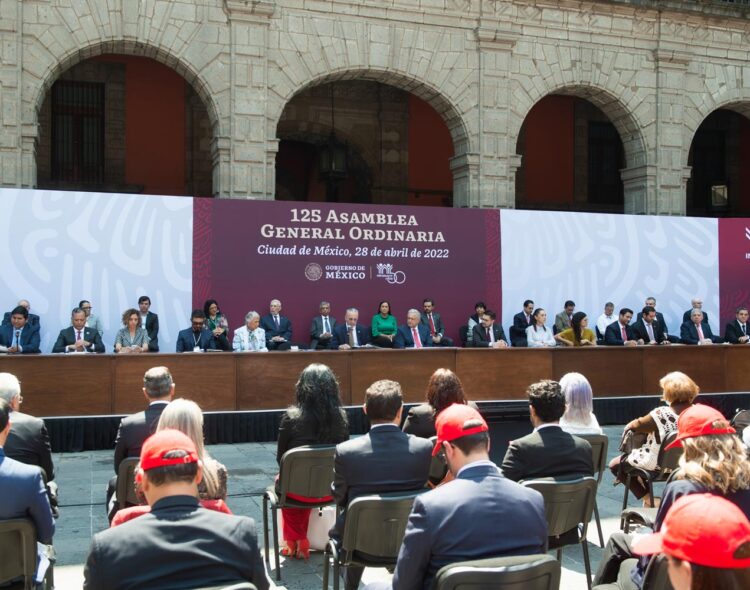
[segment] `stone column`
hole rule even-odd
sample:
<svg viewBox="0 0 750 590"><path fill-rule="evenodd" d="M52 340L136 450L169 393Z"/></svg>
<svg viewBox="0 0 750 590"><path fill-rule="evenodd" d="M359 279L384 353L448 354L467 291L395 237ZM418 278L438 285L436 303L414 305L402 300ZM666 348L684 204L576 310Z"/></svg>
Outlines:
<svg viewBox="0 0 750 590"><path fill-rule="evenodd" d="M33 167L33 143L22 142L23 127L21 121L21 83L23 48L20 32L23 20L23 4L21 0L12 1L6 0L0 4L0 80L0 122L2 126L0 130L0 186L31 186L31 176L28 172L24 175L25 166L29 159L28 155L21 152L22 145L29 150Z"/></svg>

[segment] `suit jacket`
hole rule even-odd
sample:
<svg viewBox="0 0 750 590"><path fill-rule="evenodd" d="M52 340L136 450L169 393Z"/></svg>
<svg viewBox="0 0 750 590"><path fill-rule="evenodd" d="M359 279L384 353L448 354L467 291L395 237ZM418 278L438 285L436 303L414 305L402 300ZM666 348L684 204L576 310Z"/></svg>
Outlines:
<svg viewBox="0 0 750 590"><path fill-rule="evenodd" d="M690 321L692 309L688 309L690 310L685 311L683 315L683 323ZM703 313L703 323L709 324L709 318L707 312L703 310L701 310Z"/></svg>
<svg viewBox="0 0 750 590"><path fill-rule="evenodd" d="M494 465L480 463L466 467L455 480L419 496L415 499L399 554L392 584L393 590L430 590L436 573L442 566L463 561L494 557L540 554L546 552L548 531L543 498L539 492L522 486L504 477Z"/></svg>
<svg viewBox="0 0 750 590"><path fill-rule="evenodd" d="M640 318L631 328L636 339L642 339L647 344L651 341L644 321ZM668 338L664 331L663 324L660 322L655 320L652 324L654 339L658 344L664 341L668 341Z"/></svg>
<svg viewBox="0 0 750 590"><path fill-rule="evenodd" d="M168 404L164 402L152 402L146 410L123 418L120 423L115 441L114 470L117 474L121 461L128 457L140 457L142 443L155 432L160 416Z"/></svg>
<svg viewBox="0 0 750 590"><path fill-rule="evenodd" d="M555 316L554 326L557 330L558 333L570 327L570 320L567 313L564 310Z"/></svg>
<svg viewBox="0 0 750 590"><path fill-rule="evenodd" d="M726 325L725 334L725 340L733 344L740 344L739 338L746 335L750 335L750 322L746 323L745 326L746 334L743 334L740 323L736 320Z"/></svg>
<svg viewBox="0 0 750 590"><path fill-rule="evenodd" d="M490 347L490 341L486 334L484 326L480 324L473 327L472 336L472 347ZM495 341L503 340L507 342L502 326L496 323L492 325Z"/></svg>
<svg viewBox="0 0 750 590"><path fill-rule="evenodd" d="M591 446L588 441L565 432L557 425L542 427L519 439L511 441L501 467L504 476L515 481L540 477L570 476L571 477L592 476L594 470Z"/></svg>
<svg viewBox="0 0 750 590"><path fill-rule="evenodd" d="M226 331L217 338L207 329L203 329L198 340L197 345L200 349L204 351L208 349L218 349L226 351L231 350L231 346L226 335ZM192 352L196 344L192 328L188 328L179 332L176 344L176 352L180 353L185 352Z"/></svg>
<svg viewBox="0 0 750 590"><path fill-rule="evenodd" d="M342 323L333 328L333 334L328 347L333 350L337 350L341 344L349 344L347 324ZM357 342L360 347L370 343L370 330L368 327L357 324L355 328L357 336Z"/></svg>
<svg viewBox="0 0 750 590"><path fill-rule="evenodd" d="M253 583L258 590L268 590L269 584L258 547L255 522L247 517L230 515L200 507L197 498L189 496L168 496L155 503L150 512L116 527L99 532L93 538L84 571L84 588L92 590L158 589L163 590L220 586L245 580Z"/></svg>
<svg viewBox="0 0 750 590"><path fill-rule="evenodd" d="M47 493L40 471L37 467L21 463L6 456L3 448L0 447L0 505L0 520L30 517L35 523L38 541L50 545L55 529L55 525Z"/></svg>
<svg viewBox="0 0 750 590"><path fill-rule="evenodd" d="M147 312L145 328L149 337L148 350L151 352L159 352L158 337L159 326L158 315L150 311Z"/></svg>
<svg viewBox="0 0 750 590"><path fill-rule="evenodd" d="M61 353L66 352L66 347L75 344L76 338L75 329L71 326L60 331L60 332L51 352L55 353ZM82 331L83 333L82 338L92 344L86 349L90 352L102 353L106 351L98 331L92 328L84 327Z"/></svg>
<svg viewBox="0 0 750 590"><path fill-rule="evenodd" d="M310 335L310 349L315 350L319 345L324 348L328 348L330 342L330 338L322 339L320 337L324 330L323 320L321 315L316 315L311 322ZM336 319L329 315L328 320L329 326L332 334L337 324Z"/></svg>
<svg viewBox="0 0 750 590"><path fill-rule="evenodd" d="M442 336L445 332L445 329L441 317L439 313L433 311L432 314L433 323L437 334ZM431 335L430 331L430 327L428 315L426 313L422 312L420 320L420 324L426 326L429 334Z"/></svg>
<svg viewBox="0 0 750 590"><path fill-rule="evenodd" d="M40 329L40 320L39 316L35 314L29 313L27 321L27 326L31 326L32 329L38 332ZM5 313L1 325L4 326L11 326L11 312L9 311Z"/></svg>
<svg viewBox="0 0 750 590"><path fill-rule="evenodd" d="M682 324L680 332L680 341L684 344L698 345L698 332L695 324L689 320ZM704 320L701 324L701 328L705 339L708 339L715 343L720 343L723 341L718 336L714 336L708 323Z"/></svg>
<svg viewBox="0 0 750 590"><path fill-rule="evenodd" d="M48 482L55 478L49 435L43 420L24 413L14 411L10 414L12 425L8 438L3 448L7 457L28 465L34 465L43 469Z"/></svg>
<svg viewBox="0 0 750 590"><path fill-rule="evenodd" d="M604 339L605 345L612 346L623 346L624 344L621 333L621 325L619 321L616 321L608 326L605 332ZM632 326L628 325L625 328L628 341L629 340L638 340Z"/></svg>
<svg viewBox="0 0 750 590"><path fill-rule="evenodd" d="M262 316L260 322L260 327L266 331L266 339L269 343L274 336L283 336L287 342L291 342L292 336L292 325L289 319L284 316L279 315L279 327L277 330L272 314L267 314Z"/></svg>
<svg viewBox="0 0 750 590"><path fill-rule="evenodd" d="M526 333L526 329L533 324L534 320L530 315L530 323L527 323L525 314L523 311L513 315L513 324L509 330L509 334L512 346L517 347L528 347L528 341Z"/></svg>
<svg viewBox="0 0 750 590"><path fill-rule="evenodd" d="M40 334L39 329L35 329L27 324L22 330L20 336L20 344L22 348L22 353L27 354L36 353L40 353ZM0 345L9 347L13 344L15 328L11 325L0 326Z"/></svg>
<svg viewBox="0 0 750 590"><path fill-rule="evenodd" d="M342 510L331 535L341 535L343 531L346 507L354 498L370 494L390 492L419 490L424 488L428 478L433 444L428 440L405 434L395 425L388 424L372 428L368 434L337 445L334 462L334 479L332 488L335 501Z"/></svg>
<svg viewBox="0 0 750 590"><path fill-rule="evenodd" d="M406 324L398 327L393 343L393 349L415 348L415 343L411 329ZM418 331L419 337L423 347L431 347L433 344L429 328L419 323L416 327Z"/></svg>

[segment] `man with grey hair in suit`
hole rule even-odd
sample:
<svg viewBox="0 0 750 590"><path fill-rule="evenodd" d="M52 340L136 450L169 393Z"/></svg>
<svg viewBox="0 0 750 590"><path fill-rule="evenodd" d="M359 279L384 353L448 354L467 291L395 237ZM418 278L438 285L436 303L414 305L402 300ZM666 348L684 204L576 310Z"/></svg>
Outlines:
<svg viewBox="0 0 750 590"><path fill-rule="evenodd" d="M333 330L337 324L336 319L330 315L331 307L329 301L321 301L319 307L319 314L314 317L311 324L310 335L310 350L320 350L328 348L333 334Z"/></svg>

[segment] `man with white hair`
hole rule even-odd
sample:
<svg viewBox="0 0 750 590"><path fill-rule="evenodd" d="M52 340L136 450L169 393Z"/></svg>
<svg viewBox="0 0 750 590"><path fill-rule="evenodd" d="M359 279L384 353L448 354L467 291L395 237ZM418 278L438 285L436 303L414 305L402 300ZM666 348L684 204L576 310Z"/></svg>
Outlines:
<svg viewBox="0 0 750 590"><path fill-rule="evenodd" d="M406 325L399 326L394 341L394 349L415 348L423 348L433 346L433 341L430 335L430 331L428 327L420 323L421 319L421 313L415 309L410 309L407 313L407 320Z"/></svg>
<svg viewBox="0 0 750 590"><path fill-rule="evenodd" d="M270 350L291 350L292 328L291 321L286 317L281 315L282 303L277 299L272 299L269 305L269 314L264 315L260 321L260 327L264 329L266 334L266 347Z"/></svg>
<svg viewBox="0 0 750 590"><path fill-rule="evenodd" d="M245 325L235 330L233 340L233 352L267 352L265 330L259 327L260 319L260 315L254 311L249 311L245 317Z"/></svg>
<svg viewBox="0 0 750 590"><path fill-rule="evenodd" d="M721 338L713 335L710 327L705 318L704 314L700 308L694 308L690 315L690 319L682 324L681 329L681 341L683 344L700 345L709 345L722 342Z"/></svg>

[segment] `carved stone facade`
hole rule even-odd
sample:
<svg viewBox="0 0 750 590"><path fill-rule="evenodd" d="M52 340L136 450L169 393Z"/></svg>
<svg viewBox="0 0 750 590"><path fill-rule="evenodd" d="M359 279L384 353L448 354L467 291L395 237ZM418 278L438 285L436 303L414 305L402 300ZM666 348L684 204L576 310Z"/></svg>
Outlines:
<svg viewBox="0 0 750 590"><path fill-rule="evenodd" d="M515 147L524 118L535 103L550 93L577 95L592 102L613 122L622 140L625 154L624 183L626 213L684 214L689 148L700 123L718 107L743 111L750 102L750 25L744 7L706 3L648 0L615 2L462 0L299 0L0 0L0 180L3 186L36 186L38 176L37 151L45 147L37 132L47 90L64 71L90 57L107 53L145 55L172 67L190 83L208 111L212 134L213 192L220 197L273 199L278 124L286 105L296 94L321 83L341 79L378 81L419 96L440 112L454 139L454 202L455 206L514 207L515 173L521 162Z"/></svg>

